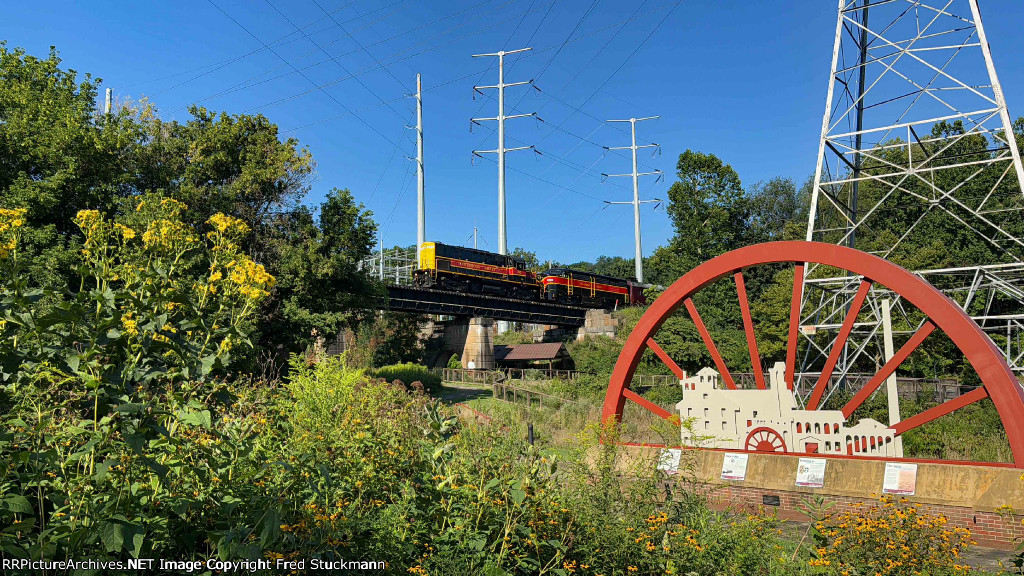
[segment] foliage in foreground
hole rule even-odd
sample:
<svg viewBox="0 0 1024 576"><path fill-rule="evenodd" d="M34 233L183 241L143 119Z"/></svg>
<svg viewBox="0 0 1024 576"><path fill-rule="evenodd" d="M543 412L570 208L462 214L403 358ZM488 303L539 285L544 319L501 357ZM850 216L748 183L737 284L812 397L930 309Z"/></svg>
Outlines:
<svg viewBox="0 0 1024 576"><path fill-rule="evenodd" d="M288 384L270 388L261 385L208 383L145 389L104 416L104 425L94 432L76 412L74 399L57 383L23 389L4 420L0 459L4 464L0 486L0 545L8 557L103 558L156 557L187 559L317 558L381 560L392 574L839 574L837 566L813 566L807 554L781 538L774 518L716 513L684 483L676 483L674 501L662 499L665 478L647 462L626 465L616 447L596 444L597 429L578 438L574 449L555 458L547 448L530 446L499 421L480 427L466 426L421 393L365 375L335 357L312 367L296 360ZM934 565L931 574L948 574L952 567ZM864 538L865 548L880 543ZM917 536L912 522L904 528Z"/></svg>
<svg viewBox="0 0 1024 576"><path fill-rule="evenodd" d="M918 574L965 573L972 570L963 558L964 553L974 544L967 529L959 527L948 528L946 516L922 510L921 505L885 496L877 504L862 508L858 503L853 509L825 517L815 524L815 536L818 546L815 550L815 557L809 563L816 566L831 567L844 573L867 574L879 574L887 576L908 576Z"/></svg>
<svg viewBox="0 0 1024 576"><path fill-rule="evenodd" d="M184 120L162 121L150 102L116 102L109 114L95 108L101 80L63 67L57 51L52 48L46 57L35 57L0 40L0 193L0 209L24 209L21 251L25 257L20 275L37 287L53 290L77 288L78 255L87 239L73 220L80 210L95 210L108 221L128 215L147 194L158 193L190 207L181 216L183 224L198 231L209 218L220 212L243 222L246 231L233 238L243 252L262 264L278 281L263 302L251 336L257 347L235 360L252 364L258 355L268 375L293 352L300 352L321 337L332 338L344 328L356 326L379 295L379 285L357 266L371 252L376 229L371 213L347 190L330 189L319 206L302 206L316 170L312 153L293 138L284 137L273 122L261 115L219 113L191 106Z"/></svg>

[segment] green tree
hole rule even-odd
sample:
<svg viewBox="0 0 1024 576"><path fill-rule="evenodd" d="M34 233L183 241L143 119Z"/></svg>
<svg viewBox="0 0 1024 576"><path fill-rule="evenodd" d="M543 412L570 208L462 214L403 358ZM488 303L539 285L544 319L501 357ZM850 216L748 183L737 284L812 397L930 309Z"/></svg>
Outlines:
<svg viewBox="0 0 1024 576"><path fill-rule="evenodd" d="M81 209L98 209L107 214L114 209L118 198L133 192L134 157L145 138L138 119L150 113L148 108L120 107L108 116L97 112L95 102L101 80L86 73L80 80L76 71L61 69L57 51L51 47L48 57L43 59L28 55L21 49L8 49L5 42L0 41L0 146L0 207L28 209L21 242L26 275L44 287L61 288L74 282L77 251L82 243L82 234L73 223L74 217Z"/></svg>
<svg viewBox="0 0 1024 576"><path fill-rule="evenodd" d="M521 247L515 247L509 255L521 259L526 263L526 267L530 270L536 272L542 271L548 268L547 263L539 260L536 253L527 250Z"/></svg>
<svg viewBox="0 0 1024 576"><path fill-rule="evenodd" d="M767 181L754 184L747 192L749 207L749 220L746 242L756 243L790 239L794 239L791 224L797 224L797 234L806 224L806 207L802 205L800 196L792 179L781 177L774 177Z"/></svg>
<svg viewBox="0 0 1024 576"><path fill-rule="evenodd" d="M63 69L55 49L42 60L0 43L0 208L26 210L19 249L24 263L18 273L54 294L78 288L78 252L83 249L83 233L72 223L79 210L97 210L101 216L131 220L141 197L154 192L188 205L180 218L197 236L205 233L207 220L217 212L242 220L246 234L236 239L240 249L281 280L259 314L257 330L263 345L281 353L302 349L313 335L332 337L344 324L356 325L360 309L370 308L380 289L358 268L358 262L369 253L375 228L371 214L346 191L332 191L317 212L302 205L315 166L310 152L294 138L282 138L276 125L262 115L218 113L192 106L188 120L164 122L156 116L154 107L145 102L119 105L108 115L95 110L100 81L87 74L80 79L75 71ZM204 270L193 269L195 283L205 280Z"/></svg>
<svg viewBox="0 0 1024 576"><path fill-rule="evenodd" d="M667 211L675 228L675 234L670 244L673 251L682 258L683 264L687 269L716 256L743 245L747 239L747 226L749 215L749 204L744 194L739 176L733 168L714 155L688 150L681 154L677 163L678 181L672 184L668 192L669 200Z"/></svg>
<svg viewBox="0 0 1024 576"><path fill-rule="evenodd" d="M265 309L262 340L265 347L274 347L284 354L301 351L320 337L330 339L336 336L346 327L355 325L385 296L381 286L358 269L359 262L371 254L376 226L372 219L372 213L356 202L350 191L335 189L328 193L326 200L320 207L318 220L305 206L276 217L267 227L274 235L267 245L271 254L269 271L281 279L273 292L273 300Z"/></svg>

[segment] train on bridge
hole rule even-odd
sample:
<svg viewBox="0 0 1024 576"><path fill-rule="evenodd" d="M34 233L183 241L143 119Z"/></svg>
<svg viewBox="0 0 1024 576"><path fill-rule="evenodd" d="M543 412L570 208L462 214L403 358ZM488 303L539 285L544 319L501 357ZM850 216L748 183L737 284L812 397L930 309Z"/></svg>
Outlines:
<svg viewBox="0 0 1024 576"><path fill-rule="evenodd" d="M513 256L433 242L426 242L421 245L418 266L413 275L416 287L469 293L490 294L523 300L546 301L592 308L612 309L630 305L646 304L644 289L650 286L627 279L623 279L562 267L553 267L539 273L529 270L524 260Z"/></svg>

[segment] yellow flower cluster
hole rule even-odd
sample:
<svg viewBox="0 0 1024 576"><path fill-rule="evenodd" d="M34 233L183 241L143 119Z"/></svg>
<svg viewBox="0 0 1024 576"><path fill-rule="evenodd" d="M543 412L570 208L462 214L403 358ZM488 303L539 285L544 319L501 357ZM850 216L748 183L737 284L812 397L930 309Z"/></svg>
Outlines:
<svg viewBox="0 0 1024 576"><path fill-rule="evenodd" d="M195 237L184 223L176 220L160 219L150 222L142 237L144 245L147 249L159 249L172 250L195 242Z"/></svg>
<svg viewBox="0 0 1024 576"><path fill-rule="evenodd" d="M238 292L247 297L254 300L261 299L269 295L268 289L275 283L276 279L266 271L262 264L257 264L251 260L247 259L231 267L229 278L237 287Z"/></svg>
<svg viewBox="0 0 1024 576"><path fill-rule="evenodd" d="M948 529L946 516L923 513L918 504L912 504L903 499L897 502L890 497L884 497L879 504L866 508L858 507L826 518L816 524L816 528L825 539L826 545L816 549L816 557L808 562L813 566L834 566L841 572L856 569L883 576L891 576L914 573L927 573L936 569L953 569L956 573L968 568L957 561L974 543L970 538L970 531L959 527Z"/></svg>
<svg viewBox="0 0 1024 576"><path fill-rule="evenodd" d="M114 227L121 235L124 240L128 241L136 237L135 231L131 228L115 222Z"/></svg>
<svg viewBox="0 0 1024 576"><path fill-rule="evenodd" d="M25 219L26 209L20 208L18 209L0 209L0 259L5 258L16 248L17 242L16 231L24 225Z"/></svg>
<svg viewBox="0 0 1024 576"><path fill-rule="evenodd" d="M75 217L75 223L82 231L88 235L91 232L95 231L102 223L102 217L98 210L80 210Z"/></svg>
<svg viewBox="0 0 1024 576"><path fill-rule="evenodd" d="M210 217L208 223L221 233L231 233L241 235L247 233L250 229L242 220L222 213L217 213Z"/></svg>
<svg viewBox="0 0 1024 576"><path fill-rule="evenodd" d="M121 321L122 326L128 335L134 336L138 334L137 325L137 321L134 317L134 313L132 311L128 311L122 316Z"/></svg>

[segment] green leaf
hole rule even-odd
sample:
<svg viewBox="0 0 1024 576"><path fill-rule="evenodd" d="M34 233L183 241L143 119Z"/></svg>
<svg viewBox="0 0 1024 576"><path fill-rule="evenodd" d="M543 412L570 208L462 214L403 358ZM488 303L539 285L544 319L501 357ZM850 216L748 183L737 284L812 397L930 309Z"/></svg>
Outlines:
<svg viewBox="0 0 1024 576"><path fill-rule="evenodd" d="M3 497L4 506L9 512L24 514L34 514L34 510L26 497L16 494L8 494Z"/></svg>
<svg viewBox="0 0 1024 576"><path fill-rule="evenodd" d="M178 411L177 415L181 422L185 424L203 427L204 428L209 430L212 426L212 417L209 410L195 411L184 409Z"/></svg>
<svg viewBox="0 0 1024 576"><path fill-rule="evenodd" d="M201 359L200 374L203 375L207 375L212 369L217 358L216 354L211 354Z"/></svg>
<svg viewBox="0 0 1024 576"><path fill-rule="evenodd" d="M279 509L271 509L265 514L260 535L260 539L261 545L265 548L267 545L276 541L280 534L281 515Z"/></svg>
<svg viewBox="0 0 1024 576"><path fill-rule="evenodd" d="M101 523L99 532L100 538L108 552L115 553L126 551L134 557L138 557L144 540L145 532L144 526L129 522L119 515Z"/></svg>
<svg viewBox="0 0 1024 576"><path fill-rule="evenodd" d="M115 464L118 460L107 459L95 467L94 477L97 482L101 482L105 480L111 466Z"/></svg>
<svg viewBox="0 0 1024 576"><path fill-rule="evenodd" d="M145 405L140 403L124 403L117 406L117 411L121 413L131 414L135 414L142 413L145 409Z"/></svg>
<svg viewBox="0 0 1024 576"><path fill-rule="evenodd" d="M510 496L517 504L521 505L525 499L526 495L526 492L522 490L514 488L510 490Z"/></svg>

